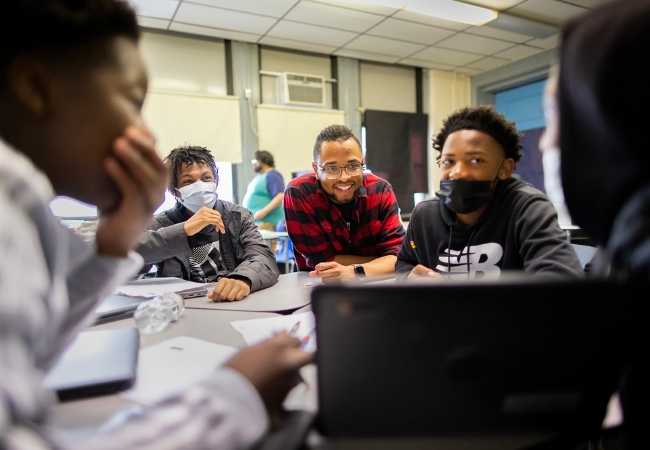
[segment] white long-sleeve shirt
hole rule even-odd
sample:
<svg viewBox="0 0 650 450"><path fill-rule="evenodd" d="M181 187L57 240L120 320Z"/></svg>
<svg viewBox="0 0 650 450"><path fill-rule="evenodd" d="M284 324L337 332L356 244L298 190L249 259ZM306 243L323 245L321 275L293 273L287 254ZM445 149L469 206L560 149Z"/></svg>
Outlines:
<svg viewBox="0 0 650 450"><path fill-rule="evenodd" d="M49 180L25 156L0 141L0 448L33 450L60 447L47 432L44 421L49 406L54 399L53 394L42 387L43 375L79 330L90 324L97 304L138 270L143 264L142 257L132 252L127 259L98 256L92 245L84 241L62 225L51 213L48 205L54 194ZM262 401L253 386L235 370L221 369L204 382L177 396L170 398L123 425L78 446L85 449L200 449L204 448L237 449L251 447L268 429L268 420Z"/></svg>

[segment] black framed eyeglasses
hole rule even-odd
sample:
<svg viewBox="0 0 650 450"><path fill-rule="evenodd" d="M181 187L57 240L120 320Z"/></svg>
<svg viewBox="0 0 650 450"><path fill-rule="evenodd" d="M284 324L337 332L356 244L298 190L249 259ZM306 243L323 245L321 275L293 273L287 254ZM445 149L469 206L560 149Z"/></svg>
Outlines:
<svg viewBox="0 0 650 450"><path fill-rule="evenodd" d="M335 179L341 176L341 175L344 168L349 176L357 176L361 174L365 168L365 164L361 163L353 163L346 166L337 166L331 165L323 167L315 163L317 167L318 167L324 172L327 179Z"/></svg>

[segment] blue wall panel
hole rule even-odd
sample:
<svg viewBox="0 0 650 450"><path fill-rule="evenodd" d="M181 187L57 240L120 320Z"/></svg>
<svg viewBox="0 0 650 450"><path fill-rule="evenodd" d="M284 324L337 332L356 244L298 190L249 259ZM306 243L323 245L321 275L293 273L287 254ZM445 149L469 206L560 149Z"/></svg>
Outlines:
<svg viewBox="0 0 650 450"><path fill-rule="evenodd" d="M517 127L518 131L523 131L545 127L542 104L544 86L546 81L544 80L513 89L500 92L495 94L495 108L509 120L515 122Z"/></svg>

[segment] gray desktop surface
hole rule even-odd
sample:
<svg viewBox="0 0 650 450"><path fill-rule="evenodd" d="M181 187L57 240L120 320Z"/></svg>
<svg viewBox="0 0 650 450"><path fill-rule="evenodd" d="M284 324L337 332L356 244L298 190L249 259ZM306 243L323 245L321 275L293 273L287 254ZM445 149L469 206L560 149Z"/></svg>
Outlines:
<svg viewBox="0 0 650 450"><path fill-rule="evenodd" d="M310 296L314 286L323 284L321 279L308 276L308 272L295 272L281 275L275 285L259 291L254 292L239 302L214 302L206 296L186 299L185 306L189 309L204 309L238 311L277 312L290 312L307 305L311 302ZM209 293L214 289L215 283L208 284Z"/></svg>
<svg viewBox="0 0 650 450"><path fill-rule="evenodd" d="M142 335L140 341L140 348L144 348L178 336L189 336L207 341L244 349L246 345L240 334L231 327L230 322L238 320L256 319L276 316L276 314L255 312L194 310L186 309L179 320L170 324L162 333L154 335ZM50 415L48 424L58 431L63 440L87 437L93 434L103 424L117 412L136 405L118 395L111 395L101 397L55 404ZM131 318L91 327L90 330L100 330L122 328L135 326L134 320Z"/></svg>

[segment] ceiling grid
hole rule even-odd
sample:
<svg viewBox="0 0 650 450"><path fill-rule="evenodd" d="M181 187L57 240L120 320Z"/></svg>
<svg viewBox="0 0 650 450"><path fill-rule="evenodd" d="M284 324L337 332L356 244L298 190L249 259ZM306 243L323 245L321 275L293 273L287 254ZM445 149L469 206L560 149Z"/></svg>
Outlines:
<svg viewBox="0 0 650 450"><path fill-rule="evenodd" d="M586 12L607 0L473 0L465 2L498 11L500 15L493 23L475 26L356 0L129 0L135 9L141 25L148 28L157 28L318 53L353 57L364 60L409 65L474 75L538 53L558 45L560 28L569 19Z"/></svg>

